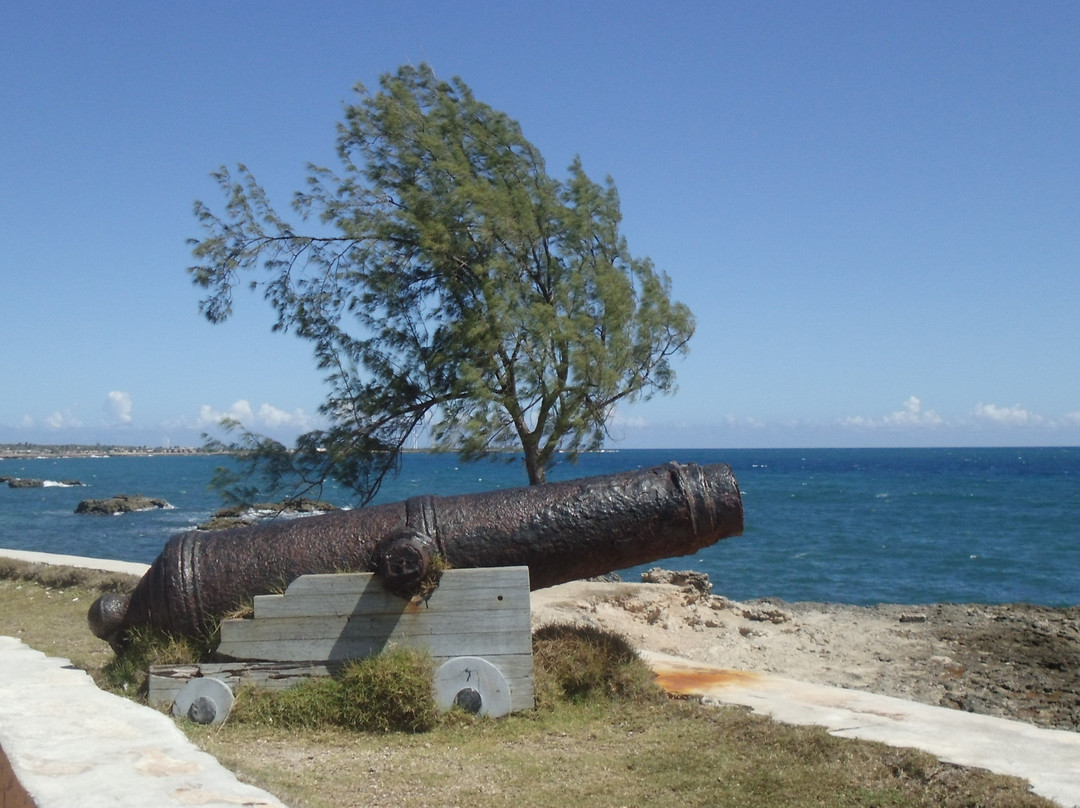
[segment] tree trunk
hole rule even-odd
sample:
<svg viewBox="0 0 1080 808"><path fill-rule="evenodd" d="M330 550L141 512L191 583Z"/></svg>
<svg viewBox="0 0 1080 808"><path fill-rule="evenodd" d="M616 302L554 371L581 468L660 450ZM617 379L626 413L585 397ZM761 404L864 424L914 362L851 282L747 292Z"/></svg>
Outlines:
<svg viewBox="0 0 1080 808"><path fill-rule="evenodd" d="M524 461L530 486L535 485L543 485L546 481L546 465L541 458L541 454L536 446L526 444L524 447Z"/></svg>

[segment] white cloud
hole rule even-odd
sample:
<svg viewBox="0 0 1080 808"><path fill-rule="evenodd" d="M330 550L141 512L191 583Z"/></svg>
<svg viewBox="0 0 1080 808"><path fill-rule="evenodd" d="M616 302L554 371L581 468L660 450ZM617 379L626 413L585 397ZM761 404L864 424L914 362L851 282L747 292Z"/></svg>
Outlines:
<svg viewBox="0 0 1080 808"><path fill-rule="evenodd" d="M904 403L903 410L894 412L883 419L887 425L896 425L905 426L909 425L924 426L936 426L943 423L943 419L933 410L923 411L920 399L915 396L911 396Z"/></svg>
<svg viewBox="0 0 1080 808"><path fill-rule="evenodd" d="M863 416L848 416L840 420L843 426L857 428L872 428L877 425L874 420Z"/></svg>
<svg viewBox="0 0 1080 808"><path fill-rule="evenodd" d="M254 426L254 413L248 401L242 399L235 402L225 411L218 410L209 405L204 404L200 408L196 426L200 428L215 426L226 417L240 422L246 426L250 427Z"/></svg>
<svg viewBox="0 0 1080 808"><path fill-rule="evenodd" d="M647 419L640 416L627 416L616 410L608 420L609 427L615 427L627 429L642 429L648 427L649 423Z"/></svg>
<svg viewBox="0 0 1080 808"><path fill-rule="evenodd" d="M106 422L110 425L125 425L132 423L132 400L129 393L120 391L110 391L104 404Z"/></svg>
<svg viewBox="0 0 1080 808"><path fill-rule="evenodd" d="M878 419L861 416L852 416L842 419L842 425L855 428L872 429L883 427L936 427L944 424L944 419L933 410L923 410L921 400L915 396L910 396L903 404L903 409L888 414Z"/></svg>
<svg viewBox="0 0 1080 808"><path fill-rule="evenodd" d="M43 421L44 425L52 429L62 429L82 426L81 421L74 416L68 414L64 414L57 411L46 417Z"/></svg>
<svg viewBox="0 0 1080 808"><path fill-rule="evenodd" d="M229 418L242 424L245 428L255 432L263 430L286 430L300 432L307 431L315 427L315 419L300 409L290 412L266 403L262 404L256 411L247 400L240 399L222 412L209 405L201 405L196 424L196 428L205 429L217 426L223 418Z"/></svg>
<svg viewBox="0 0 1080 808"><path fill-rule="evenodd" d="M1010 407L1000 407L996 405L979 403L975 410L975 418L985 420L1002 425L1025 425L1043 420L1017 405Z"/></svg>
<svg viewBox="0 0 1080 808"><path fill-rule="evenodd" d="M268 404L263 403L258 410L257 420L269 427L292 426L299 426L306 423L308 420L302 410L297 410L291 413Z"/></svg>

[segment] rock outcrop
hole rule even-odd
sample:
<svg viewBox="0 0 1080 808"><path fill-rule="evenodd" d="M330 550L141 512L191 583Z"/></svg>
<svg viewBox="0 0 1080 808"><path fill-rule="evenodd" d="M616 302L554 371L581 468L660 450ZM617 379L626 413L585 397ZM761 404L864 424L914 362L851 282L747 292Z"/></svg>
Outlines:
<svg viewBox="0 0 1080 808"><path fill-rule="evenodd" d="M11 488L30 488L53 487L68 487L83 486L82 482L78 480L63 480L58 482L29 478L18 478L7 476L0 478L0 483L5 483Z"/></svg>
<svg viewBox="0 0 1080 808"><path fill-rule="evenodd" d="M104 499L89 499L81 501L75 509L75 513L102 515L115 515L130 512L172 507L166 500L159 498L152 498L139 495L118 495Z"/></svg>
<svg viewBox="0 0 1080 808"><path fill-rule="evenodd" d="M332 503L302 498L274 503L260 503L227 507L219 509L210 520L197 526L199 530L218 530L253 525L265 519L281 516L296 516L311 515L337 509Z"/></svg>

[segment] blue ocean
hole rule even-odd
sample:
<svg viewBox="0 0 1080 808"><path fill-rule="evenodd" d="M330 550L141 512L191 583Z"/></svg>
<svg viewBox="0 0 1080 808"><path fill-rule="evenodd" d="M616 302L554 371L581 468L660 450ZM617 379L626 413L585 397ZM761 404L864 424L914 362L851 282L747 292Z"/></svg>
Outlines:
<svg viewBox="0 0 1080 808"><path fill-rule="evenodd" d="M671 569L693 569L709 574L716 593L738 600L772 597L790 601L825 601L853 604L955 602L1005 603L1024 602L1053 606L1080 605L1080 448L944 448L922 449L617 450L583 455L576 464L561 463L548 475L551 481L660 465L668 461L731 464L742 492L746 516L745 534L721 542L692 556L657 562ZM207 485L216 467L230 461L224 456L155 456L0 460L0 476L82 481L85 486L14 489L0 485L0 547L146 562L152 562L169 536L206 520L222 503ZM406 454L399 477L385 482L377 503L428 493L447 495L525 485L521 464L513 459L464 464L454 454ZM163 497L174 508L106 517L74 514L78 501L124 493ZM345 493L328 489L322 497L343 506L350 503ZM636 580L639 569L622 572L624 579Z"/></svg>

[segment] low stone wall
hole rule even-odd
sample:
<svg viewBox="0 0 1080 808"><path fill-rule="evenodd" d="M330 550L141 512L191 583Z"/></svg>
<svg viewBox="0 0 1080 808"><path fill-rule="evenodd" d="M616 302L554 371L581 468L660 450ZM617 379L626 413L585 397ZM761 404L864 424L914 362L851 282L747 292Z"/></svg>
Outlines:
<svg viewBox="0 0 1080 808"><path fill-rule="evenodd" d="M213 757L197 749L166 714L100 690L85 672L72 667L68 660L48 657L11 637L0 637L0 805L15 808L130 808L183 806L285 808L273 795L239 781Z"/></svg>

